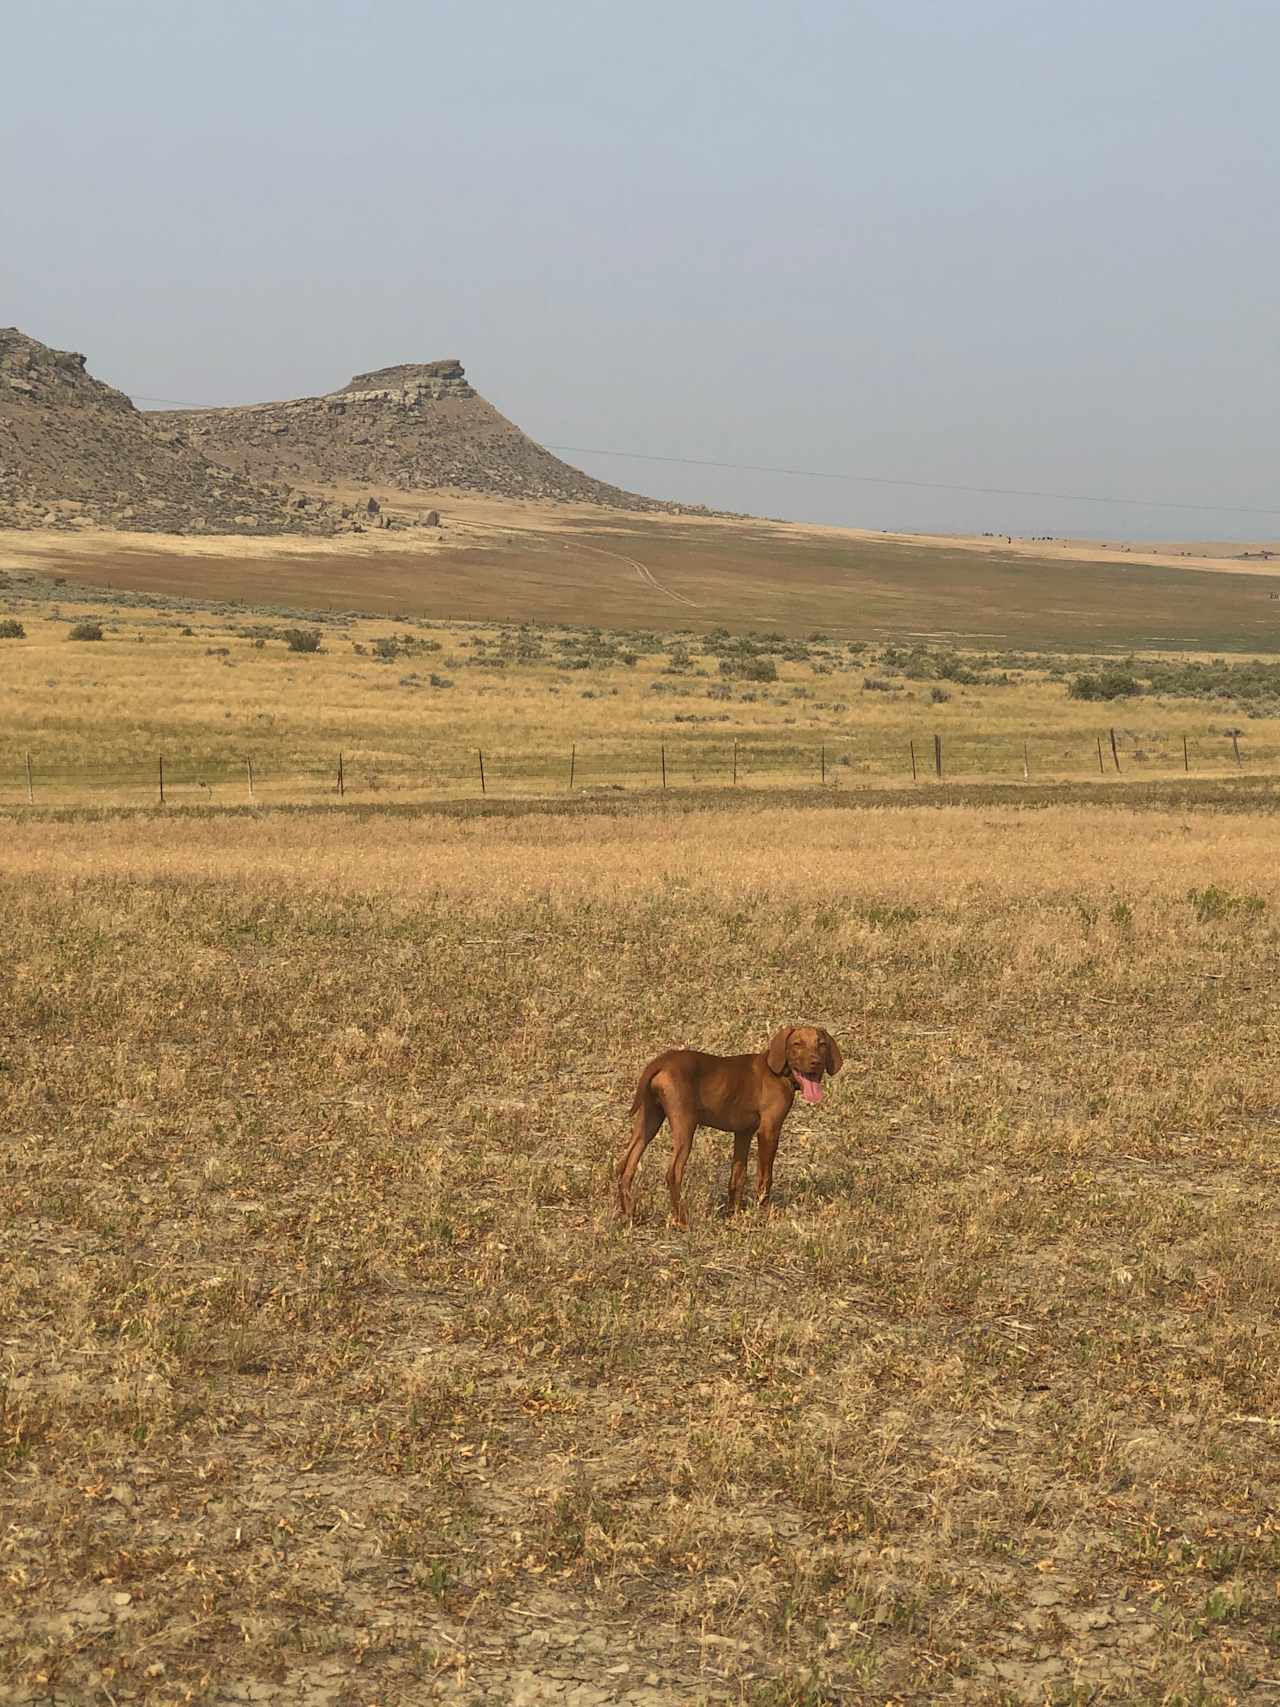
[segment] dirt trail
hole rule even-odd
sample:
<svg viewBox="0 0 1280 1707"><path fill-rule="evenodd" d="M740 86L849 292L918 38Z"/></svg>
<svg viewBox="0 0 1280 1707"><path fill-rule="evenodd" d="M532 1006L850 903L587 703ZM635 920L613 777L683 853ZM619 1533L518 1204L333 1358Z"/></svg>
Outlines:
<svg viewBox="0 0 1280 1707"><path fill-rule="evenodd" d="M601 547L591 546L576 541L578 548L624 563L634 569L642 582L650 589L690 608L699 609L697 602L661 583L647 566L637 560Z"/></svg>
<svg viewBox="0 0 1280 1707"><path fill-rule="evenodd" d="M697 602L662 583L644 563L632 557L576 539L561 541L561 549L567 552L581 551L622 563L634 571L645 586L660 595L693 609L700 608ZM539 530L505 523L501 531L508 535L517 535L529 541L536 549L553 549Z"/></svg>

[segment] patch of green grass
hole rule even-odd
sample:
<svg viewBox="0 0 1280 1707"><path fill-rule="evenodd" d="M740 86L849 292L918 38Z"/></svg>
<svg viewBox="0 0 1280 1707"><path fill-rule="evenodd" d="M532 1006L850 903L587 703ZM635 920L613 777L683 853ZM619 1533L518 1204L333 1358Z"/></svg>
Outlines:
<svg viewBox="0 0 1280 1707"><path fill-rule="evenodd" d="M1265 911L1266 901L1264 897L1254 894L1237 895L1216 884L1209 884L1202 888L1192 888L1187 897L1200 923L1214 922L1237 916L1248 919L1258 917Z"/></svg>

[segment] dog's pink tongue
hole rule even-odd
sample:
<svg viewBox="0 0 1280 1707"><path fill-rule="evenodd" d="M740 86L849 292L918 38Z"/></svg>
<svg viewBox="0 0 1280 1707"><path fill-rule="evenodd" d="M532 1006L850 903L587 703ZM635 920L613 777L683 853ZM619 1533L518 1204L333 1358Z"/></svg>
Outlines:
<svg viewBox="0 0 1280 1707"><path fill-rule="evenodd" d="M812 1104L817 1104L821 1102L823 1095L820 1080L798 1073L802 1095L805 1101Z"/></svg>

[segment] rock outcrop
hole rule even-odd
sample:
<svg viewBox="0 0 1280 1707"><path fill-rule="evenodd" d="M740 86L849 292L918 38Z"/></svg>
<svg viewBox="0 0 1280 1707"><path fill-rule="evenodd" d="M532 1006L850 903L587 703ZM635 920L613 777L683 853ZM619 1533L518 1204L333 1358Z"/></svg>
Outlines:
<svg viewBox="0 0 1280 1707"><path fill-rule="evenodd" d="M207 457L254 480L319 485L384 487L405 492L461 491L513 498L533 498L596 504L629 510L682 512L690 508L637 495L597 480L557 458L517 428L473 389L457 359L401 364L358 375L338 391L297 400L229 408L168 412L155 418L183 435Z"/></svg>
<svg viewBox="0 0 1280 1707"><path fill-rule="evenodd" d="M310 531L328 524L289 512L284 496L206 458L180 433L136 409L127 396L89 375L84 355L53 349L13 328L0 328L0 528L110 526L124 530L190 533L276 533Z"/></svg>
<svg viewBox="0 0 1280 1707"><path fill-rule="evenodd" d="M0 527L105 527L129 531L192 533L327 533L376 527L439 526L439 512L403 517L384 499L354 498L351 489L430 494L451 491L593 504L634 511L703 512L630 493L584 474L534 442L474 391L457 359L395 365L356 376L344 388L322 396L238 407L139 412L127 396L89 375L84 356L51 348L13 328L0 329ZM317 495L316 488L338 488L343 495Z"/></svg>

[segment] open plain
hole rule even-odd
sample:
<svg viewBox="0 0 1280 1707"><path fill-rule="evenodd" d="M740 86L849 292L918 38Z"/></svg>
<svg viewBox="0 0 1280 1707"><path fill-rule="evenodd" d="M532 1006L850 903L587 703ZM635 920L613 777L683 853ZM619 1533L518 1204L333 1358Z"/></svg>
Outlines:
<svg viewBox="0 0 1280 1707"><path fill-rule="evenodd" d="M288 604L290 555L275 542L241 542L238 561L262 597L233 596L204 558L207 540L161 562L188 593L78 581L44 560L44 543L9 534L0 546L0 623L21 631L0 637L0 805L145 805L158 800L161 761L168 804L232 805L337 802L340 758L343 802L569 797L679 787L705 797L736 787L849 790L939 780L978 785L1075 785L1274 776L1280 767L1280 672L1261 616L1257 646L1217 650L1229 597L1189 607L1188 650L1099 648L1092 638L1108 619L1105 583L1058 647L1027 617L1028 641L962 639L923 627L916 612L887 634L858 625L859 598L846 587L828 598L825 626L799 622L795 604L777 627L751 626L725 595L725 622L694 621L701 611L661 602L650 623L588 627L545 619L537 577L520 581L511 621L468 620L362 607ZM1259 610L1277 612L1267 578L1151 569L1152 573L1228 589L1241 581ZM620 569L599 561L577 604L606 603ZM740 570L744 607L773 594L768 563L753 577ZM393 546L372 558L372 572L413 555ZM932 557L929 573L942 585L947 573Z"/></svg>
<svg viewBox="0 0 1280 1707"><path fill-rule="evenodd" d="M0 1707L1280 1707L1280 500L1276 493L1276 107L1280 7L1273 5L608 5L120 3L5 7L0 132L21 169L5 181L0 346ZM799 1027L826 1031L821 1088ZM766 1045L785 1028L789 1088Z"/></svg>
<svg viewBox="0 0 1280 1707"><path fill-rule="evenodd" d="M179 1702L733 1704L1269 1702L1280 1670L1280 1349L1275 1215L1280 667L1261 645L1220 652L1214 600L1191 612L1188 651L1090 647L1103 598L1057 647L856 626L856 602L829 602L827 624L713 622L678 604L665 622L586 628L540 617L536 578L521 622L269 601L203 578L209 541L169 565L188 590L77 581L10 535L0 596L3 998L0 1008L0 1475L5 1479L0 1702ZM698 1135L687 1236L665 1225L661 1136L641 1168L638 1224L616 1224L610 1178L639 1064L669 1043L736 1052L806 1019L830 1027L848 1061L820 1108L796 1108L783 1137L775 1214L721 1219L728 1144ZM242 547L275 575L296 548Z"/></svg>
<svg viewBox="0 0 1280 1707"><path fill-rule="evenodd" d="M1277 1311L1274 795L1229 811L1098 805L870 810L661 809L479 819L380 812L9 815L4 837L5 998L1 1015L4 1558L4 1701L537 1702L1263 1702L1280 1665ZM664 1042L735 1051L802 1017L830 1025L848 1060L821 1107L793 1113L779 1160L777 1213L720 1220L726 1145L699 1135L687 1237L664 1226L661 1138L642 1168L638 1225L614 1223L609 1175L637 1065Z"/></svg>
<svg viewBox="0 0 1280 1707"><path fill-rule="evenodd" d="M0 567L26 567L113 589L341 613L353 610L431 620L595 624L608 628L772 631L799 637L818 630L857 640L918 638L976 648L1271 650L1280 632L1277 547L1237 545L1141 547L1112 543L890 534L756 519L638 514L594 504L550 504L451 492L393 492L377 487L381 502L414 522L435 512L440 527L288 538L130 534L81 528L0 533ZM314 483L315 499L359 511L372 488Z"/></svg>

